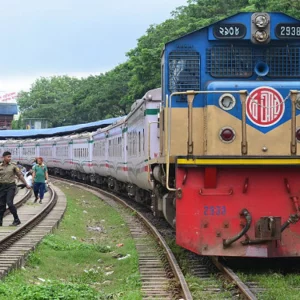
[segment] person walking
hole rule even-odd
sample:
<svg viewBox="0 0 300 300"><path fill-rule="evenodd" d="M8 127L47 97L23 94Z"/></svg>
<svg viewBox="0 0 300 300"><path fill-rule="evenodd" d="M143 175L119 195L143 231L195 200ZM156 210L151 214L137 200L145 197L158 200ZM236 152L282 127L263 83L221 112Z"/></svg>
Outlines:
<svg viewBox="0 0 300 300"><path fill-rule="evenodd" d="M15 176L17 176L25 185L27 189L31 188L26 182L20 170L17 165L11 162L11 154L9 151L5 151L2 156L4 161L0 165L0 226L4 225L3 224L3 219L4 213L6 209L6 204L14 218L14 220L11 226L17 226L21 224L21 222L18 216L16 207L13 203L14 198L15 194L16 188Z"/></svg>
<svg viewBox="0 0 300 300"><path fill-rule="evenodd" d="M40 199L39 203L42 204L42 201L44 197L45 189L45 185L48 181L48 172L47 168L43 163L43 158L38 156L37 160L37 164L32 168L33 172L32 176L33 186L35 198L34 203L39 199Z"/></svg>

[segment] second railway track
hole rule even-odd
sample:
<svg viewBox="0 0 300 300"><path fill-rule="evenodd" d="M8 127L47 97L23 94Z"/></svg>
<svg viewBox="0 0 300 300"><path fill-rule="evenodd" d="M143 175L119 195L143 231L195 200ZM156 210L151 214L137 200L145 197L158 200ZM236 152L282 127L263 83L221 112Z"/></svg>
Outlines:
<svg viewBox="0 0 300 300"><path fill-rule="evenodd" d="M12 219L8 210L6 210L3 222L3 227L0 227L0 279L7 275L10 270L22 266L30 250L34 249L39 241L56 226L63 216L66 206L66 201L64 195L56 188L49 187L49 193L45 195L44 204L33 204L30 198L32 191L22 190L16 196L15 201L22 224L18 227L8 226ZM57 205L58 196L60 200Z"/></svg>

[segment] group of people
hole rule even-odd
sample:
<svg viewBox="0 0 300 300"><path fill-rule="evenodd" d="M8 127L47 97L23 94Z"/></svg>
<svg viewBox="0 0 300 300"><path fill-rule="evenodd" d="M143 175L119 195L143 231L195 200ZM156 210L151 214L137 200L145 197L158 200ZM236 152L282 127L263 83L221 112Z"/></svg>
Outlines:
<svg viewBox="0 0 300 300"><path fill-rule="evenodd" d="M17 226L21 224L21 222L18 216L16 207L13 202L17 185L16 184L16 177L23 183L18 185L18 186L22 188L33 189L35 197L35 204L39 199L39 203L42 203L46 189L46 185L48 182L48 171L46 166L43 162L43 157L38 157L35 161L32 169L27 172L20 164L16 164L11 162L11 154L9 151L5 151L2 155L3 160L0 164L0 226L4 225L3 224L3 218L5 210L7 205L10 211L13 216L14 220L11 226Z"/></svg>

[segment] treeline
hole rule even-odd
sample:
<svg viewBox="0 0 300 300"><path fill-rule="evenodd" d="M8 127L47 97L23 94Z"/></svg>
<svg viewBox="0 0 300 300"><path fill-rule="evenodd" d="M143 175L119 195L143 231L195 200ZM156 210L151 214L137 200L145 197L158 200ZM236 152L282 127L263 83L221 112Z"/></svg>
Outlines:
<svg viewBox="0 0 300 300"><path fill-rule="evenodd" d="M294 0L188 0L187 5L179 7L171 13L171 17L159 25L151 25L143 36L138 39L137 46L127 53L128 60L106 73L81 79L73 78L67 76L46 78L40 78L33 84L29 92L22 91L19 95L18 102L22 118L45 118L49 120L49 125L53 127L89 122L127 114L133 101L142 97L147 90L161 86L160 71L160 58L164 43L238 12L249 11L281 11L300 19L300 0ZM23 127L22 120L14 124L15 128Z"/></svg>

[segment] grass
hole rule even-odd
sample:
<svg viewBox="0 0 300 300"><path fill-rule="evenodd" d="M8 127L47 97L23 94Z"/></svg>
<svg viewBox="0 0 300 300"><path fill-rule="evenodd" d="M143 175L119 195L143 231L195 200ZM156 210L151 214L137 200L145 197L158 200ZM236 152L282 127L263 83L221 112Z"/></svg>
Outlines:
<svg viewBox="0 0 300 300"><path fill-rule="evenodd" d="M122 299L134 300L142 298L140 291L141 284L138 269L138 259L134 243L129 230L119 213L90 193L66 184L58 185L66 194L68 202L67 212L57 231L53 234L47 236L37 248L35 252L30 254L25 267L10 274L0 285L0 299L38 300L43 299ZM121 260L117 258L126 255L131 254L128 258ZM123 247L117 247L121 242Z"/></svg>
<svg viewBox="0 0 300 300"><path fill-rule="evenodd" d="M242 280L259 282L259 286L264 288L265 290L258 294L257 298L264 300L296 300L300 299L300 274L290 274L284 275L270 270L269 274L246 273L248 274L240 273L238 274Z"/></svg>

